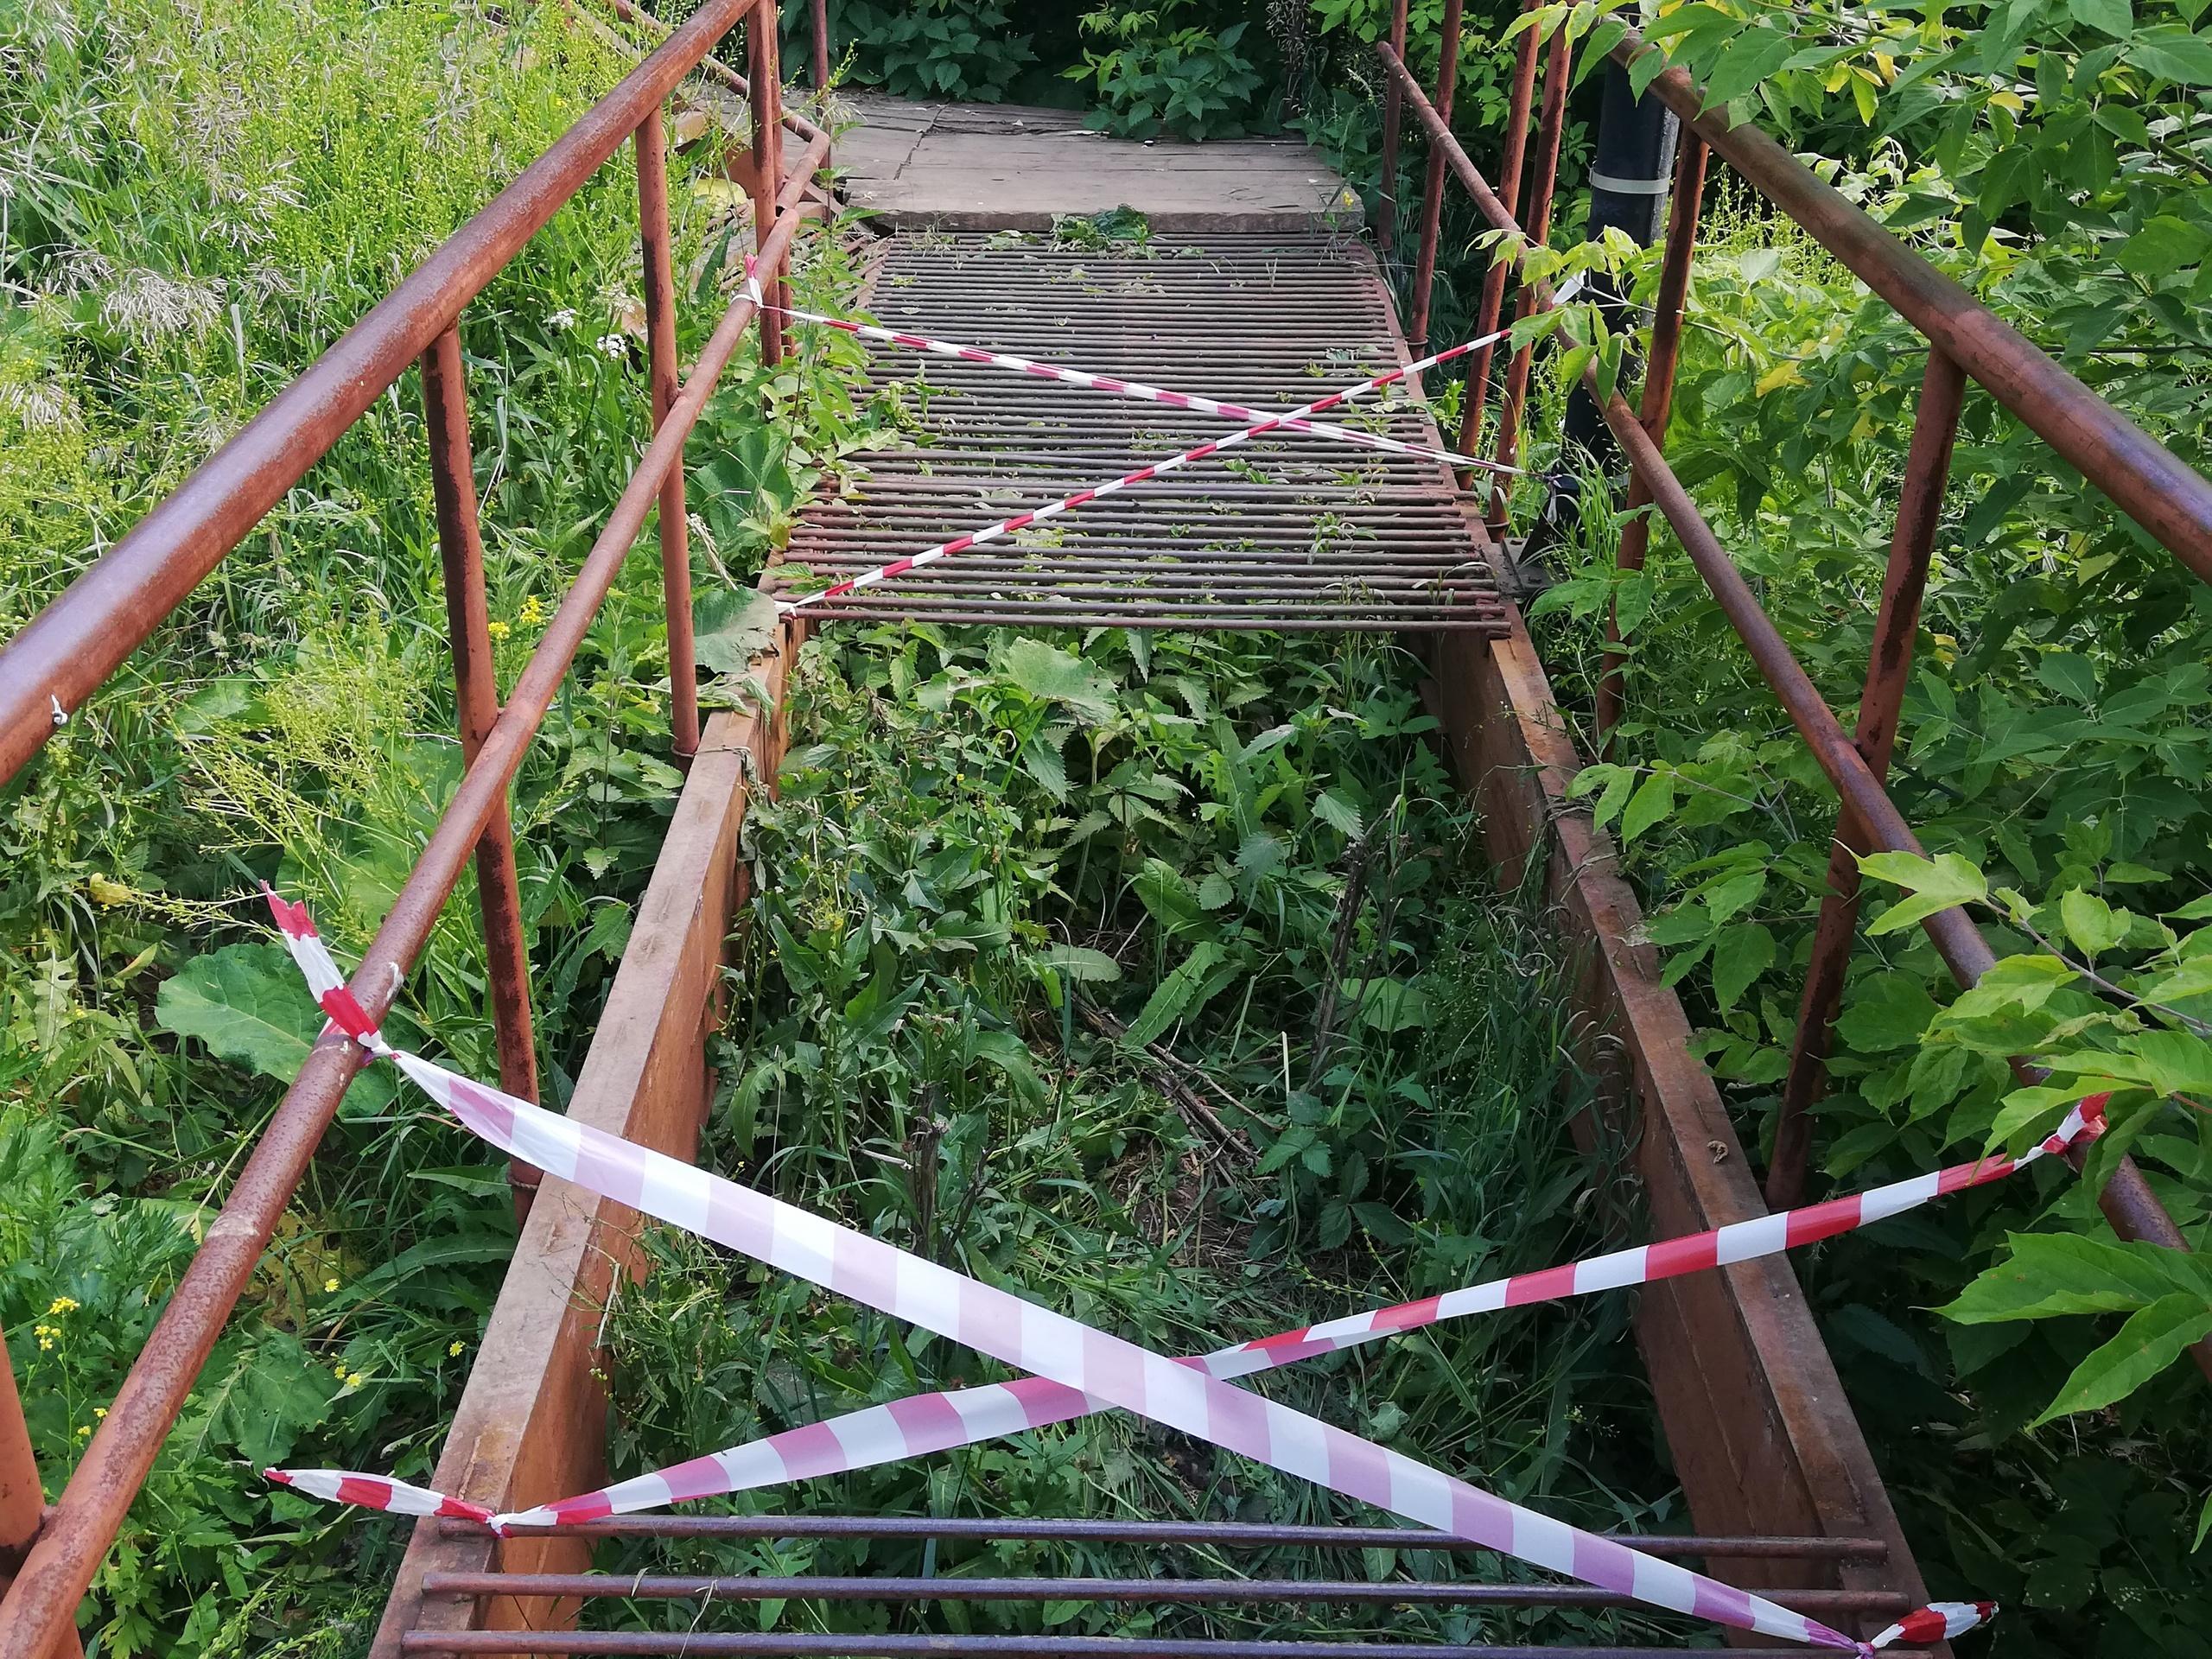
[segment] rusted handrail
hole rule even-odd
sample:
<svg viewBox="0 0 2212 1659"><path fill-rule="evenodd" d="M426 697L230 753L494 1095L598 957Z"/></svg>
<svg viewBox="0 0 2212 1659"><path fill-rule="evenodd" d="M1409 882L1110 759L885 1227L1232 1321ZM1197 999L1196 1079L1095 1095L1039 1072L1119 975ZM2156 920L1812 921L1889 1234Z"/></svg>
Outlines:
<svg viewBox="0 0 2212 1659"><path fill-rule="evenodd" d="M48 698L73 708L137 645L412 361L422 360L467 769L353 978L352 990L373 1018L385 1012L474 852L480 860L504 1080L530 1064L527 990L512 904L512 849L505 826L508 785L626 558L655 506L681 520L683 444L759 309L748 297L730 306L677 390L660 115L665 96L740 20L773 37L770 0L706 0L696 13L57 601L0 653L0 770L12 774L54 728ZM638 143L655 434L501 710L491 677L456 327L463 307L627 137ZM72 1630L75 1611L365 1055L357 1045L334 1035L316 1044L268 1124L0 1605L0 1659L48 1659ZM781 272L798 226L811 213L804 181L769 178L754 223L761 270ZM755 139L781 131L773 52L756 43ZM670 643L680 754L690 664L673 609ZM665 543L670 604L689 607L680 532ZM801 161L809 173L827 156L828 137L817 129Z"/></svg>
<svg viewBox="0 0 2212 1659"><path fill-rule="evenodd" d="M1748 177L1794 217L1808 205L1822 219L1805 227L1885 296L1910 321L1933 335L1931 354L1980 381L2193 569L2212 543L2212 486L1799 164L1764 135L1694 117L1701 94L1680 70L1670 70L1669 105L1686 111L1692 138L1731 162L1749 157ZM1643 498L1658 507L1842 801L1841 836L1871 849L1923 853L1869 759L1885 766L1895 715L1889 700L1909 661L1910 614L1916 614L1959 401L1943 372L1932 367L1920 415L1933 429L1917 430L1870 673L1876 727L1866 753L1847 735L1662 454L1663 430L1649 430L1617 393L1597 400ZM1376 54L1434 146L1494 228L1526 236L1390 45L1379 43ZM2101 1209L2119 1236L2186 1249L2185 1241L2132 1160L2122 1156L2097 1197ZM1921 924L1961 987L1972 987L1997 959L1971 918L1955 906L1925 918ZM1852 933L1850 898L1839 885L1821 928L1827 955L1814 964L1813 988L1838 995ZM1688 250L1670 246L1660 318L1680 308L1689 270ZM1819 1007L1809 992L1792 1068L1825 1033L1835 1006ZM2212 1378L2212 1338L2192 1346L2197 1366ZM1694 236L1695 215L1674 213L1669 235ZM1529 305L1549 308L1549 289L1530 283ZM2031 416L2014 398L2056 399ZM1567 58L1555 51L1552 59L1563 79ZM1594 365L1583 382L1597 397ZM1671 376L1672 353L1654 367ZM1652 48L1624 41L1630 57ZM2080 1169L2085 1148L2067 1154ZM1501 429L1501 454L1514 438ZM1702 180L1702 165L1681 174ZM1802 1158L1802 1128L1792 1144Z"/></svg>

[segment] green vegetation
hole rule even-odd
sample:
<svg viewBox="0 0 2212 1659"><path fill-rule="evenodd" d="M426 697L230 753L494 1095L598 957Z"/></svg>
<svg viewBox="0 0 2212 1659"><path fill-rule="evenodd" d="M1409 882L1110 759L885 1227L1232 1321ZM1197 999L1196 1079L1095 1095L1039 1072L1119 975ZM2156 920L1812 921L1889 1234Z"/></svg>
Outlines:
<svg viewBox="0 0 2212 1659"><path fill-rule="evenodd" d="M2212 1317L2202 1274L2112 1241L2090 1193L2126 1148L2197 1246L2207 1243L2208 933L2202 927L2212 868L2203 699L2212 649L2212 593L1980 393L1967 402L1891 779L1895 795L1942 868L1874 863L1820 1128L1819 1157L1841 1185L1867 1185L2045 1133L2072 1096L2114 1086L2113 1128L2082 1181L2053 1169L1844 1243L1802 1271L1936 1592L1993 1596L2026 1611L2002 1637L2008 1652L2204 1652L2209 1416L2203 1380L2177 1352ZM1834 182L2201 470L2212 447L2204 310L2212 245L2212 40L2200 4L1780 9L1722 1L1671 8L1652 32L1731 108L1822 156ZM1586 717L1609 608L1630 634L1628 726L1580 788L1624 842L1657 943L1750 1143L1771 1132L1834 823L1834 798L1662 524L1645 574L1615 569L1620 521L1596 511L1560 550L1563 580L1534 607L1556 685ZM1722 174L1710 190L1668 453L1823 693L1847 721L1859 689L1923 353L1919 339L1817 245ZM1961 999L1911 919L1943 895L1968 899L2007 968L1986 989ZM1471 10L1458 127L1493 159L1510 8ZM1325 39L1348 82L1388 9L1324 0ZM1530 421L1536 455L1553 465L1563 387L1590 353L1565 350ZM1487 257L1463 252L1439 285L1440 332L1463 329ZM1611 7L1548 10L1602 50ZM2002 1062L2027 1052L2056 1070L2050 1090L2023 1090ZM1436 9L1416 7L1413 60L1433 79ZM1473 242L1472 219L1446 219L1446 257ZM1322 138L1356 124L1316 107Z"/></svg>
<svg viewBox="0 0 2212 1659"><path fill-rule="evenodd" d="M1586 1248L1609 1220L1561 1147L1582 1081L1557 1056L1559 965L1545 918L1464 874L1468 825L1422 744L1405 659L1367 645L833 634L801 671L791 790L753 825L750 850L771 877L756 902L714 1143L762 1176L986 1276L1052 1279L1072 1307L1176 1346L1230 1339ZM2199 1246L2208 1244L2211 597L1986 396L1969 398L1892 779L1933 863L1871 865L1819 1154L1837 1182L1857 1186L2042 1133L2064 1105L2002 1064L2036 1054L2069 1094L2113 1086L2114 1126L2088 1184L2047 1164L2034 1174L1837 1243L1799 1267L1938 1594L1995 1595L2014 1607L2005 1652L2207 1654L2206 1389L2180 1347L2209 1318L2202 1269L2111 1242L2089 1188L2124 1147ZM39 1457L65 1476L318 1023L246 896L264 876L305 895L343 950L359 949L386 908L458 771L427 470L411 378L379 403L0 801L0 1302ZM561 7L0 0L0 630L12 631L156 502L627 67L629 55ZM1794 149L2195 466L2212 449L2212 21L2196 0L1839 9L1724 0L1669 8L1655 32L1734 113L1778 130ZM270 1497L252 1465L280 1456L423 1476L431 1463L512 1236L499 1172L469 1158L372 1074L353 1093L86 1605L102 1656L357 1652L401 1535L390 1523ZM1592 512L1562 550L1539 641L1572 711L1587 710L1604 616L1617 603L1629 634L1630 721L1584 783L1653 912L1650 931L1751 1145L1771 1122L1834 824L1834 802L1683 558L1656 532L1649 570L1615 568L1619 521ZM1716 179L1669 449L1815 680L1847 717L1856 696L1920 366L1917 338L1786 220ZM1292 120L1370 190L1386 3L831 6L847 81L911 95L1071 102L1119 132L1210 137ZM632 177L620 156L493 283L464 322L498 645L512 677L645 433ZM1618 1374L1619 1308L1544 1311L1320 1363L1268 1383L1592 1524L1676 1521L1637 1383ZM616 588L515 798L548 1099L564 1101L677 785L665 729L665 646L649 541ZM626 1466L962 1375L944 1348L660 1240L662 1273L612 1312ZM1113 1419L791 1495L794 1502L1319 1515L1325 1501ZM741 586L802 494L875 425L903 417L855 406L849 344L817 340L772 378L746 359L692 453L700 575ZM395 1015L465 1068L493 1071L482 963L465 888ZM715 137L686 154L677 193L683 330L692 346L715 305L728 192ZM1470 7L1458 125L1493 168L1511 53L1503 0ZM1986 989L1956 997L1911 909L1965 900L2013 960ZM1449 192L1435 332L1464 332L1486 257L1469 207ZM1578 89L1568 124L1557 242L1577 238L1594 80ZM1441 0L1417 0L1409 57L1433 80ZM1557 458L1559 370L1539 385L1531 433ZM1024 1546L938 1569L1086 1565ZM839 254L810 245L803 288L848 291ZM1424 1626L1446 1639L1511 1640L1510 1617ZM842 1546L755 1558L782 1571L848 1564ZM1604 45L1599 9L1549 12ZM1054 1628L1092 1627L1092 1610L1052 1609Z"/></svg>
<svg viewBox="0 0 2212 1659"><path fill-rule="evenodd" d="M321 1020L253 915L257 878L305 895L343 951L357 950L382 918L460 771L418 391L407 376L0 798L0 1316L46 1478L65 1478ZM560 8L526 9L499 25L473 10L320 0L274 8L125 2L2 8L0 266L10 289L0 336L0 629L16 629L619 78L634 57ZM512 1242L505 1184L369 1075L354 1089L86 1606L86 1639L104 1656L359 1651L399 1533L269 1500L251 1471L272 1458L427 1471ZM518 671L628 470L645 429L633 177L624 150L493 284L464 320L496 652L504 681ZM515 815L547 1096L564 1100L680 779L665 753L666 667L656 555L649 541L619 584L518 783ZM747 512L772 513L804 487L818 423L841 418L838 399L740 362L702 440L702 558L744 556ZM430 1029L466 1069L494 1070L473 896L463 886L394 1020ZM712 160L712 135L679 165L677 268L700 274L728 192L689 181ZM687 352L719 306L708 280L681 308ZM768 493L734 512L718 494L759 479ZM763 427L763 393L810 412Z"/></svg>
<svg viewBox="0 0 2212 1659"><path fill-rule="evenodd" d="M760 873L709 1138L716 1164L990 1282L1052 1291L1066 1311L1170 1352L1196 1351L1587 1251L1608 1223L1564 1134L1590 1087L1570 1061L1566 967L1550 917L1482 878L1467 812L1424 736L1414 659L1391 644L1102 632L1084 640L914 627L834 627L808 647L792 696L792 750L780 799L752 821L747 851ZM1617 1363L1629 1308L1617 1299L1479 1320L1284 1370L1262 1386L1588 1526L1664 1529L1682 1516L1656 1464L1643 1379ZM612 1311L617 1467L634 1471L892 1397L1001 1375L970 1353L667 1234L653 1275ZM1015 1440L736 1498L740 1510L1353 1519L1358 1506L1114 1414ZM922 1551L822 1541L749 1548L674 1540L605 1553L614 1572L921 1570ZM1424 1618L1418 1628L1456 1642L1646 1632L1638 1617L1465 1611ZM1114 1553L1009 1545L932 1551L930 1570L952 1576L1108 1568ZM1159 1633L1356 1634L1340 1620L1161 1611ZM1037 1630L1039 1610L951 1604L917 1629ZM1130 1609L1052 1604L1043 1625L1071 1635L1129 1629ZM852 1629L882 1609L771 1607L762 1628ZM1379 1578L1450 1571L1421 1556L1372 1551L1363 1570ZM640 1603L600 1615L684 1628L696 1607ZM1217 1571L1319 1570L1287 1554L1211 1565Z"/></svg>

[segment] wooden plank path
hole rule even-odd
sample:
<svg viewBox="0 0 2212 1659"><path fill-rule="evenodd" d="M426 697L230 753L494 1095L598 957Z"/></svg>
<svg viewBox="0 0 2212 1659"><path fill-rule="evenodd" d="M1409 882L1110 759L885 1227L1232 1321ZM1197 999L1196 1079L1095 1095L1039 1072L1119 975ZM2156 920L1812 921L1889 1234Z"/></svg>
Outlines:
<svg viewBox="0 0 2212 1659"><path fill-rule="evenodd" d="M813 618L1089 626L1503 632L1505 621L1491 565L1447 467L1423 456L1376 452L1316 435L1273 433L998 541L802 613ZM885 326L1281 412L1407 361L1387 289L1370 250L1352 238L1241 234L1154 238L1141 250L1103 251L1036 238L917 233L891 238L874 267L868 302ZM869 454L859 484L804 511L770 590L792 599L1239 429L1224 419L938 356L878 346L869 370L873 384L925 382L931 389L917 440ZM1424 401L1402 385L1330 416L1427 447L1440 443Z"/></svg>
<svg viewBox="0 0 2212 1659"><path fill-rule="evenodd" d="M1126 206L1144 214L1157 230L1185 232L1357 231L1363 222L1360 199L1313 148L1295 137L1227 138L1201 144L1122 140L1085 129L1077 112L1033 106L945 105L855 93L841 99L858 123L838 131L836 154L849 203L873 213L882 228L973 231L1050 231L1057 216L1089 216Z"/></svg>

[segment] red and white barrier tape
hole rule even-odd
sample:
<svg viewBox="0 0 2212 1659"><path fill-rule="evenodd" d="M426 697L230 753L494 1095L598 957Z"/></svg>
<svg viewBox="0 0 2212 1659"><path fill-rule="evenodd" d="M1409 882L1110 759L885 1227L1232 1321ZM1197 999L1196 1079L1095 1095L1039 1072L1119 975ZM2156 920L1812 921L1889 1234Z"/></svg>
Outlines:
<svg viewBox="0 0 2212 1659"><path fill-rule="evenodd" d="M752 272L754 262L748 257L747 292L760 308L791 320L837 331L877 343L988 366L1123 397L1213 416L1242 424L1272 423L1282 428L1372 449L1431 460L1456 469L1474 468L1517 476L1522 470L1497 461L1395 439L1387 435L1249 408L1241 404L964 344L890 329L843 317L769 303ZM1478 347L1479 342L1458 348L1438 362Z"/></svg>
<svg viewBox="0 0 2212 1659"><path fill-rule="evenodd" d="M1794 1249L1893 1217L1942 1196L1997 1180L2039 1159L2101 1134L2104 1096L2084 1100L2051 1135L2018 1160L1990 1158L1799 1209L1546 1269L1521 1274L1179 1360L1225 1381L1461 1317L1656 1281ZM493 1517L497 1528L569 1524L923 1454L1080 1417L1103 1408L1101 1402L1033 1377L887 1403L728 1448L583 1494ZM820 1453L834 1446L835 1463L825 1467Z"/></svg>
<svg viewBox="0 0 2212 1659"><path fill-rule="evenodd" d="M1129 487L1209 458L1274 430L1292 426L1322 410L1347 403L1497 342L1511 332L1506 328L1456 346L1327 395L1287 413L1267 417L1216 439L1138 468L1118 478L1072 493L1055 501L1014 515L979 531L958 536L924 551L888 563L796 600L775 599L779 615L810 609L1003 537ZM1561 300L1571 298L1582 279L1578 275L1561 289Z"/></svg>
<svg viewBox="0 0 2212 1659"><path fill-rule="evenodd" d="M1738 1628L1845 1651L1868 1655L1950 1612L1923 1609L1873 1643L1862 1642L1752 1593L1532 1512L1393 1451L823 1217L463 1077L386 1043L348 989L303 909L271 895L270 905L287 944L333 1025L395 1065L479 1138L556 1176L954 1341L1102 1405L1117 1407L1427 1526L1635 1599ZM880 1408L900 1431L901 1457L923 1442L966 1422L949 1397L933 1395ZM278 1471L301 1491L340 1490L349 1478L364 1495L443 1503L443 1495L368 1478L325 1471ZM814 1426L815 1472L825 1472L868 1446L850 1446L827 1424Z"/></svg>

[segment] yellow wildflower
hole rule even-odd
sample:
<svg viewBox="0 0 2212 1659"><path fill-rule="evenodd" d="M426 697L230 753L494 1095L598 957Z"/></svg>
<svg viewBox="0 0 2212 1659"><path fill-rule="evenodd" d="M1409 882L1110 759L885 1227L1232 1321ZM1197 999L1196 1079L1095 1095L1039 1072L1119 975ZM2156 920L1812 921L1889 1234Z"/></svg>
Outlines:
<svg viewBox="0 0 2212 1659"><path fill-rule="evenodd" d="M346 1379L349 1385L357 1387L364 1382L364 1373L359 1370L354 1370L350 1373Z"/></svg>
<svg viewBox="0 0 2212 1659"><path fill-rule="evenodd" d="M449 1357L458 1357L461 1355L465 1345L461 1341L456 1340L450 1344L448 1351Z"/></svg>
<svg viewBox="0 0 2212 1659"><path fill-rule="evenodd" d="M519 607L518 614L519 620L526 625L535 626L543 620L544 611L540 601L535 594L525 597Z"/></svg>
<svg viewBox="0 0 2212 1659"><path fill-rule="evenodd" d="M323 1289L326 1294L336 1293L340 1287L340 1281L335 1276L326 1277L323 1286Z"/></svg>
<svg viewBox="0 0 2212 1659"><path fill-rule="evenodd" d="M507 638L512 631L510 625L504 620L493 620L487 623L486 631L489 637L494 642L502 641Z"/></svg>
<svg viewBox="0 0 2212 1659"><path fill-rule="evenodd" d="M54 1298L47 1312L49 1316L56 1316L76 1311L81 1305L74 1299L65 1294Z"/></svg>
<svg viewBox="0 0 2212 1659"><path fill-rule="evenodd" d="M88 1439L93 1432L89 1425L79 1425L75 1432L77 1436L81 1439Z"/></svg>
<svg viewBox="0 0 2212 1659"><path fill-rule="evenodd" d="M333 1375L342 1382L346 1380L347 1373L347 1367L341 1362L333 1366Z"/></svg>
<svg viewBox="0 0 2212 1659"><path fill-rule="evenodd" d="M102 1407L95 1407L92 1412L96 1419L104 1420L108 1414L108 1408Z"/></svg>

